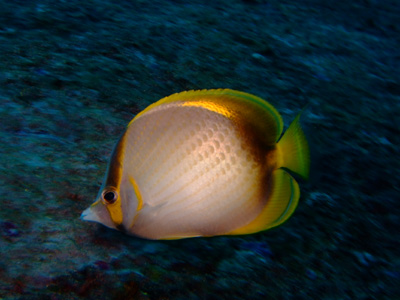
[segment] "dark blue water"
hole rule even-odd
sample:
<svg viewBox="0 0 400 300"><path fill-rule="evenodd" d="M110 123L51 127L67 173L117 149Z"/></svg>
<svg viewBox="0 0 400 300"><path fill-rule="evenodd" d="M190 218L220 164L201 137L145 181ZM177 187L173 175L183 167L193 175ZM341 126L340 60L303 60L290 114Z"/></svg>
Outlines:
<svg viewBox="0 0 400 300"><path fill-rule="evenodd" d="M399 1L239 1L0 1L0 206L0 299L372 299L400 299L400 219L399 198L400 58ZM175 241L150 241L128 236L79 219L79 215L96 197L113 145L131 118L151 103L174 92L205 88L230 88L249 92L270 101L283 116L286 126L305 105L302 121L311 149L312 166L310 181L300 183L302 193L298 208L290 220L280 227L257 235L190 239Z"/></svg>

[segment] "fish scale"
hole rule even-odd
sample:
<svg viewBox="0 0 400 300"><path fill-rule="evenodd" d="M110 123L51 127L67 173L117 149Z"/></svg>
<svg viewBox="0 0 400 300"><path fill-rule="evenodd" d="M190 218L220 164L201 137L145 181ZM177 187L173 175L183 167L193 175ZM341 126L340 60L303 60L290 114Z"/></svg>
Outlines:
<svg viewBox="0 0 400 300"><path fill-rule="evenodd" d="M151 183L148 185L151 190L156 189L158 190L158 193L164 192L164 198L171 199L171 195L177 190L183 190L182 186L186 186L186 190L194 189L192 187L197 185L198 183L191 178L187 178L187 174L190 170L188 169L194 164L194 160L192 156L186 156L187 161L183 161L179 164L170 159L172 167L173 165L176 168L168 168L166 173L164 173L164 177L168 175L172 172L175 172L175 176L171 176L171 179L167 182L166 186L170 187L173 191L166 192L162 185L158 189L156 182ZM206 157L206 160L202 160L199 164L198 168L209 174L209 178L216 178L216 173L220 170L215 170L216 165L215 162L215 156L211 157L209 147L210 140L208 140L208 144L202 146L203 149L194 149L194 151L197 151L205 157ZM199 177L203 180L203 185L208 186L211 182L204 181L204 177ZM188 170L182 170L179 165L185 166ZM182 194L190 196L190 192L187 191ZM180 153L175 152L177 157L182 157ZM151 195L154 200L155 195L156 197L157 192ZM172 199L177 199L176 202L179 202L179 197L178 196ZM208 137L210 139L213 135L209 134ZM190 127L186 130L190 131ZM160 200L155 202L160 203ZM165 151L169 151L166 148ZM207 157L209 158L207 161ZM196 174L197 172L193 173Z"/></svg>

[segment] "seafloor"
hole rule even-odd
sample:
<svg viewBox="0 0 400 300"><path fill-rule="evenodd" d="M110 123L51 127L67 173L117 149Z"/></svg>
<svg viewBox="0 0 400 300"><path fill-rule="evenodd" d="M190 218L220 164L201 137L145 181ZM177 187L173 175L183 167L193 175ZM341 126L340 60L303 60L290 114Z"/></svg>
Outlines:
<svg viewBox="0 0 400 300"><path fill-rule="evenodd" d="M400 1L355 0L321 1L313 0L291 1L286 0L156 1L76 1L6 1L0 2L0 183L0 299L346 299L400 299L400 211L399 207L400 83ZM255 235L189 239L174 241L150 241L128 236L79 219L80 214L94 199L100 186L113 145L131 118L150 103L178 91L205 88L232 88L252 93L269 100L281 113L287 125L299 111L306 107L302 121L311 146L312 163L311 180L301 183L302 196L298 209L290 220L281 227Z"/></svg>

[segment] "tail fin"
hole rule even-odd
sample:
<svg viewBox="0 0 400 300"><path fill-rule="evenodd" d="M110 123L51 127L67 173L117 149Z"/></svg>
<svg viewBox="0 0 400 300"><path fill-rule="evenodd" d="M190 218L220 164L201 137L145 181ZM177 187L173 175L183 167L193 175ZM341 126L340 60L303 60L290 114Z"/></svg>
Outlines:
<svg viewBox="0 0 400 300"><path fill-rule="evenodd" d="M304 133L300 125L299 121L301 113L299 113L290 125L282 137L279 141L277 145L280 154L280 163L279 167L287 168L288 169L302 178L307 179L309 175L310 163L310 154L308 144Z"/></svg>

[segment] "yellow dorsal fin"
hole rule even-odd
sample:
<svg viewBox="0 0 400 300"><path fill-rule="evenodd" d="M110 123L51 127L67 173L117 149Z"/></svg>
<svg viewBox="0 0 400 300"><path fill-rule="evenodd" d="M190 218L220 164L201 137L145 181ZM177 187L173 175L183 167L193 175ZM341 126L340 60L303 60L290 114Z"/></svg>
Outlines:
<svg viewBox="0 0 400 300"><path fill-rule="evenodd" d="M285 222L292 214L297 206L300 195L300 190L298 184L292 176L283 169L278 169L273 172L272 183L271 188L272 192L263 209L259 215L251 222L245 226L228 233L229 235L246 234L254 233L268 229L279 225Z"/></svg>
<svg viewBox="0 0 400 300"><path fill-rule="evenodd" d="M134 122L138 118L147 112L163 104L175 103L182 106L191 106L202 107L214 111L218 113L223 112L226 117L234 119L237 116L246 121L262 142L268 145L274 145L281 134L283 129L283 122L280 115L274 107L266 101L254 95L247 93L229 89L212 89L208 90L187 91L171 95L160 100L152 104L140 113L130 122L128 126Z"/></svg>
<svg viewBox="0 0 400 300"><path fill-rule="evenodd" d="M298 175L304 179L307 179L309 175L310 163L310 156L308 144L306 138L302 129L301 128L299 121L301 113L299 113L290 125L282 137L279 141L277 145L278 153L278 167L283 167L288 169Z"/></svg>

